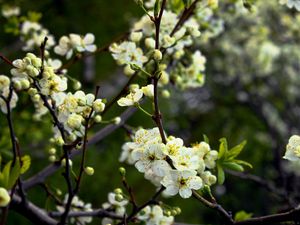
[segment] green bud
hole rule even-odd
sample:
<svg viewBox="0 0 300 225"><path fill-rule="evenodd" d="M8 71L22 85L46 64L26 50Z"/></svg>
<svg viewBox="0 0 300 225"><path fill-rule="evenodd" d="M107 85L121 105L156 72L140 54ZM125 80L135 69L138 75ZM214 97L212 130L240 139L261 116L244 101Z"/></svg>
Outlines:
<svg viewBox="0 0 300 225"><path fill-rule="evenodd" d="M175 207L175 209L177 213L177 215L181 214L182 211L181 210L179 207Z"/></svg>
<svg viewBox="0 0 300 225"><path fill-rule="evenodd" d="M92 176L94 173L94 169L91 167L86 167L84 170L87 175Z"/></svg>
<svg viewBox="0 0 300 225"><path fill-rule="evenodd" d="M48 158L50 162L55 162L56 160L56 156L54 155L50 155L52 156L48 156L50 157Z"/></svg>
<svg viewBox="0 0 300 225"><path fill-rule="evenodd" d="M118 188L117 187L114 191L115 194L122 194L123 193L122 189Z"/></svg>
<svg viewBox="0 0 300 225"><path fill-rule="evenodd" d="M119 171L121 175L121 176L125 176L126 174L126 169L124 167L120 167L119 170Z"/></svg>
<svg viewBox="0 0 300 225"><path fill-rule="evenodd" d="M173 209L171 212L172 216L176 216L177 214L177 210Z"/></svg>
<svg viewBox="0 0 300 225"><path fill-rule="evenodd" d="M124 200L124 198L122 194L117 194L116 193L115 200L120 202L120 201Z"/></svg>
<svg viewBox="0 0 300 225"><path fill-rule="evenodd" d="M48 152L50 155L54 155L56 153L56 149L54 148L50 148Z"/></svg>

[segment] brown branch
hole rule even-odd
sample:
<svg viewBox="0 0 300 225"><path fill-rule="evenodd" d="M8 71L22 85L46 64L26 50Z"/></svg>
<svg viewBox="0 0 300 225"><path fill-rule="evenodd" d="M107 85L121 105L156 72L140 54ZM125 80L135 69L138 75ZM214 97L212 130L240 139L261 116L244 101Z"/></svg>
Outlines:
<svg viewBox="0 0 300 225"><path fill-rule="evenodd" d="M297 225L300 221L300 207L296 208L284 213L273 214L265 216L253 218L247 220L236 222L235 221L234 225L258 225L273 224L277 224L282 222L295 221Z"/></svg>
<svg viewBox="0 0 300 225"><path fill-rule="evenodd" d="M23 205L22 200L19 196L14 195L11 201L10 206L11 209L17 212L21 215L25 217L29 220L34 224L39 225L57 225L57 221L52 218L48 216L46 212L32 203L28 201L27 200L27 204Z"/></svg>
<svg viewBox="0 0 300 225"><path fill-rule="evenodd" d="M195 198L201 202L207 207L212 208L210 209L215 209L224 219L225 220L225 224L234 224L234 220L232 219L232 215L226 211L223 207L216 202L211 202L207 200L195 191L193 189L193 197Z"/></svg>
<svg viewBox="0 0 300 225"><path fill-rule="evenodd" d="M0 53L0 59L1 59L7 64L13 67L15 66L13 64L12 61L9 60L9 59L2 55L2 53Z"/></svg>
<svg viewBox="0 0 300 225"><path fill-rule="evenodd" d="M126 111L121 114L121 123L119 124L110 124L103 128L99 131L87 142L87 146L89 146L94 144L102 140L114 131L120 127L135 113L137 109L135 108L128 108ZM54 173L61 167L61 163L60 162L56 162L46 167L42 170L24 182L23 186L25 190L29 189L33 187L38 184L43 183L46 179L46 178L50 176ZM80 151L74 151L70 154L70 158L72 158L80 154Z"/></svg>
<svg viewBox="0 0 300 225"><path fill-rule="evenodd" d="M192 15L196 7L196 4L201 0L195 0L190 6L190 7L184 9L184 11L183 11L181 16L177 23L171 32L170 34L171 38L180 28Z"/></svg>
<svg viewBox="0 0 300 225"><path fill-rule="evenodd" d="M119 220L123 219L123 217L115 214L106 210L100 209L96 209L98 210L88 211L70 211L68 215L69 219L71 217L96 217L103 218L105 217L113 219L119 219ZM60 212L51 212L48 214L52 217L59 217L63 214Z"/></svg>
<svg viewBox="0 0 300 225"><path fill-rule="evenodd" d="M65 208L65 212L62 214L60 223L58 224L65 224L70 210L71 209L72 201L74 197L79 191L81 181L84 170L86 154L87 146L87 137L88 133L89 123L94 112L93 108L91 108L91 110L88 116L85 121L85 129L83 141L82 154L80 165L80 169L79 173L74 190L72 191L69 190L68 200L66 205ZM96 98L98 96L99 88L101 87L97 86L95 94Z"/></svg>

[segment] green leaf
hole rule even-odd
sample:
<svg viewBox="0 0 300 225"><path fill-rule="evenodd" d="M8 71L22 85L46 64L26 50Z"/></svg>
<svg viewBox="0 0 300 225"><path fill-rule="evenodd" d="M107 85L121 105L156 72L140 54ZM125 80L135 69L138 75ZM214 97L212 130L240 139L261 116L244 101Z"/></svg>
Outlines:
<svg viewBox="0 0 300 225"><path fill-rule="evenodd" d="M242 210L242 211L237 212L234 217L234 220L237 221L241 221L251 218L253 214L252 213L248 213Z"/></svg>
<svg viewBox="0 0 300 225"><path fill-rule="evenodd" d="M11 189L15 184L20 175L20 164L18 159L17 158L16 162L12 168L11 166L11 170L9 176L7 187L9 189Z"/></svg>
<svg viewBox="0 0 300 225"><path fill-rule="evenodd" d="M21 158L22 165L20 169L20 173L23 174L28 170L31 164L31 160L30 156L26 155Z"/></svg>
<svg viewBox="0 0 300 225"><path fill-rule="evenodd" d="M221 185L224 183L225 179L225 174L223 168L219 165L217 165L217 172L218 170L217 175L218 184Z"/></svg>
<svg viewBox="0 0 300 225"><path fill-rule="evenodd" d="M244 170L243 166L240 165L236 163L232 162L223 162L222 165L223 167L228 169L236 171L243 172Z"/></svg>
<svg viewBox="0 0 300 225"><path fill-rule="evenodd" d="M241 160L233 160L232 162L236 163L240 165L246 166L252 169L253 167L251 164L245 161Z"/></svg>
<svg viewBox="0 0 300 225"><path fill-rule="evenodd" d="M208 145L209 143L209 139L204 133L203 135L204 143L205 141Z"/></svg>
<svg viewBox="0 0 300 225"><path fill-rule="evenodd" d="M228 147L226 138L222 138L218 141L220 141L219 151L218 155L218 159L226 158L224 157L226 156L228 149Z"/></svg>
<svg viewBox="0 0 300 225"><path fill-rule="evenodd" d="M161 3L160 5L160 0L156 0L154 7L154 16L157 17L160 11Z"/></svg>
<svg viewBox="0 0 300 225"><path fill-rule="evenodd" d="M244 141L234 147L229 150L226 158L229 159L233 159L239 155L243 149L247 142L245 139Z"/></svg>
<svg viewBox="0 0 300 225"><path fill-rule="evenodd" d="M1 178L3 185L3 187L7 189L8 187L10 173L10 169L11 167L12 161L9 161L4 167L3 171L1 173L2 177Z"/></svg>

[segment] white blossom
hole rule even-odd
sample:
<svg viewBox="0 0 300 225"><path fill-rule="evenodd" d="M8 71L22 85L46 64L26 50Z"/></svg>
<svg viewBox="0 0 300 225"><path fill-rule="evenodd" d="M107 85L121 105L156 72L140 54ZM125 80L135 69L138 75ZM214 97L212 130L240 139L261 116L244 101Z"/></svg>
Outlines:
<svg viewBox="0 0 300 225"><path fill-rule="evenodd" d="M192 190L199 190L203 185L202 179L198 176L197 177L197 172L193 170L185 170L181 171L175 170L170 170L169 173L164 178L161 183L166 189L165 194L172 196L176 195L178 193L183 198L189 198L192 194Z"/></svg>

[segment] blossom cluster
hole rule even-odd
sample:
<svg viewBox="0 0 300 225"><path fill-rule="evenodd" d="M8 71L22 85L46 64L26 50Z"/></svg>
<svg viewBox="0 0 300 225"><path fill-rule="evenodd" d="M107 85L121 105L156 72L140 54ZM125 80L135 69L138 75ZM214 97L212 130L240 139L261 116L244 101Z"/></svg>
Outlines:
<svg viewBox="0 0 300 225"><path fill-rule="evenodd" d="M157 186L163 185L166 189L163 193L173 196L179 193L182 198L189 198L192 194L192 190L199 190L205 185L213 185L216 181L216 177L208 170L215 168L218 155L218 151L211 150L209 145L205 142L201 142L190 147L185 147L182 139L169 136L166 144L162 143L160 133L158 128L154 128L149 130L143 129L139 129L133 136L133 141L125 143L122 147L122 153L119 160L130 164L134 164L138 171L145 174L145 178L151 181Z"/></svg>
<svg viewBox="0 0 300 225"><path fill-rule="evenodd" d="M283 158L292 161L299 161L300 157L300 136L296 135L292 135L294 136L291 136L286 147L286 152Z"/></svg>
<svg viewBox="0 0 300 225"><path fill-rule="evenodd" d="M59 40L59 45L55 46L54 50L56 54L63 56L66 56L66 59L70 59L72 56L74 52L80 52L78 53L87 52L95 52L97 48L95 44L93 44L95 40L94 34L90 33L86 34L83 38L81 35L75 34L71 33L73 34L69 34L69 36L62 36Z"/></svg>
<svg viewBox="0 0 300 225"><path fill-rule="evenodd" d="M6 113L10 110L17 106L16 105L18 100L18 97L14 90L11 89L11 82L10 78L4 75L0 75L0 108L3 113ZM9 107L10 109L7 109L7 105L6 102L9 102ZM10 96L11 94L11 98Z"/></svg>
<svg viewBox="0 0 300 225"><path fill-rule="evenodd" d="M13 65L15 68L11 69L12 79L15 90L26 90L30 96L37 110L36 114L36 118L39 118L48 111L44 104L46 100L53 110L54 109L58 120L63 126L65 134L61 133L57 126L54 127L55 137L58 143L62 144L65 142L72 142L84 135L85 129L85 124L89 118L93 118L96 121L101 121L100 113L104 110L105 105L101 99L97 99L93 94L86 94L82 91L78 91L74 93L66 92L68 88L68 81L66 76L56 74L56 70L46 62L44 66L42 60L42 59L31 53L27 53L26 57L13 61ZM2 83L8 85L8 80L4 78ZM64 135L66 136L66 140L62 140ZM15 101L11 101L13 105Z"/></svg>
<svg viewBox="0 0 300 225"><path fill-rule="evenodd" d="M114 43L110 46L110 50L114 59L121 65L125 65L124 73L127 75L132 75L135 71L130 69L129 65L137 66L141 68L145 68L146 71L151 71L154 64L150 61L153 59L160 62L159 68L161 72L160 83L161 86L165 86L171 81L182 89L200 87L204 85L204 73L206 60L199 50L192 52L188 50L200 36L200 23L197 19L197 16L189 18L183 25L179 27L177 26L179 19L176 13L169 8L163 13L160 25L160 37L159 35L160 50L156 49L155 30L155 26L150 16L148 15L153 15L153 1L146 1L144 6L148 7L148 14L143 16L139 21L135 22L132 26L131 34L129 35L128 39L120 43ZM197 6L197 15L205 9L212 6L209 3L204 5L199 3ZM171 67L169 67L168 61L177 62ZM164 53L164 57L162 57L162 50Z"/></svg>

